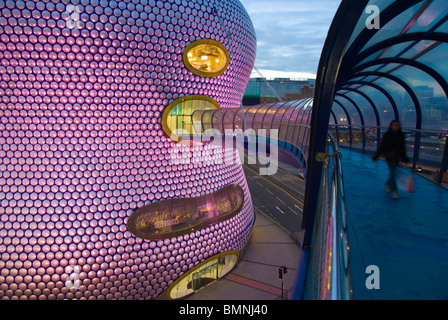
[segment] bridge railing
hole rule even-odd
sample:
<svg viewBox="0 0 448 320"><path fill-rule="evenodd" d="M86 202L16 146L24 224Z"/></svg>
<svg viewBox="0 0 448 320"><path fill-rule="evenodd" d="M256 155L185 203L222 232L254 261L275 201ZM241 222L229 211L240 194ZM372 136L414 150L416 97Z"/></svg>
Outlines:
<svg viewBox="0 0 448 320"><path fill-rule="evenodd" d="M318 209L314 226L312 245L308 252L307 270L304 281L303 299L320 300L350 300L352 296L347 229L347 213L345 203L345 194L343 180L342 157L335 139L329 134L326 154L318 155L324 163L324 167Z"/></svg>
<svg viewBox="0 0 448 320"><path fill-rule="evenodd" d="M406 138L406 144L407 154L410 160L410 169L415 173L420 174L429 179L444 187L448 187L448 131L422 130L403 128ZM351 150L360 151L364 153L374 153L379 145L383 134L389 129L384 127L346 125L329 125L329 132L332 133L339 145L350 148Z"/></svg>

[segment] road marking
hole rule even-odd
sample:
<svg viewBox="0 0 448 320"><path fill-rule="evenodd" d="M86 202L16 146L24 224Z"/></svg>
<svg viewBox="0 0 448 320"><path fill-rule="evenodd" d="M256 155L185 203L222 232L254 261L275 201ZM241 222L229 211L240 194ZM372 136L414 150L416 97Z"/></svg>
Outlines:
<svg viewBox="0 0 448 320"><path fill-rule="evenodd" d="M284 204L286 204L286 203L282 201L279 197L276 197L278 200Z"/></svg>
<svg viewBox="0 0 448 320"><path fill-rule="evenodd" d="M274 193L268 189L266 189L266 191L273 195L274 195Z"/></svg>
<svg viewBox="0 0 448 320"><path fill-rule="evenodd" d="M249 170L253 173L254 173L259 177L265 180L271 184L275 186L294 199L294 200L303 205L303 202L298 199L287 191L281 187L274 183L268 179L260 175L255 171L250 168L246 165L243 165L245 168Z"/></svg>
<svg viewBox="0 0 448 320"><path fill-rule="evenodd" d="M299 206L295 204L294 205L294 206L303 212L303 209Z"/></svg>
<svg viewBox="0 0 448 320"><path fill-rule="evenodd" d="M295 215L299 216L297 212L288 206L288 207Z"/></svg>
<svg viewBox="0 0 448 320"><path fill-rule="evenodd" d="M283 215L284 213L278 206L275 206Z"/></svg>

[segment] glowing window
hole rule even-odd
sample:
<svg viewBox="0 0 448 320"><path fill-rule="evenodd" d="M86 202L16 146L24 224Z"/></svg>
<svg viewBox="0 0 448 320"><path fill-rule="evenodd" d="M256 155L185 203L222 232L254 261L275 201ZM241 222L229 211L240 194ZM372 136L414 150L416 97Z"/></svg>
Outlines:
<svg viewBox="0 0 448 320"><path fill-rule="evenodd" d="M239 255L239 251L230 251L219 254L208 259L187 272L174 282L169 288L167 292L167 298L173 300L185 298L201 288L223 277L231 271L238 261Z"/></svg>
<svg viewBox="0 0 448 320"><path fill-rule="evenodd" d="M202 134L202 130L192 122L192 115L195 111L202 110L217 110L221 109L218 103L213 99L207 96L191 95L193 96L188 96L178 99L169 105L164 111L162 121L162 125L165 132L174 142L181 142L183 137L188 137L189 138L196 135L200 136Z"/></svg>
<svg viewBox="0 0 448 320"><path fill-rule="evenodd" d="M192 198L180 198L170 199L150 204L139 209L132 214L128 219L127 226L130 232L137 237L147 240L161 240L184 235L214 224L230 219L235 216L241 211L244 201L244 193L242 189L239 185L233 184L227 186L212 193L200 197Z"/></svg>
<svg viewBox="0 0 448 320"><path fill-rule="evenodd" d="M227 49L220 43L214 40L204 39L191 43L184 51L183 60L186 67L195 74L206 77L216 77L222 74L228 67L230 58Z"/></svg>

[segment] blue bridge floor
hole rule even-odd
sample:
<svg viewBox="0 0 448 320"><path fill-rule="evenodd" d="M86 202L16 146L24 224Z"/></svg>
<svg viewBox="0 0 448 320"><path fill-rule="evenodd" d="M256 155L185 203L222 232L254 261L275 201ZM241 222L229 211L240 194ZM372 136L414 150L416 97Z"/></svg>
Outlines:
<svg viewBox="0 0 448 320"><path fill-rule="evenodd" d="M414 175L415 189L414 194L399 190L400 199L394 201L384 188L388 173L387 164L383 161L372 162L369 156L341 148L348 217L348 228L353 294L354 300L407 300L448 299L448 192L425 178ZM379 267L379 289L367 290L366 281L370 274L366 274L366 267L372 265ZM412 174L400 168L401 174Z"/></svg>

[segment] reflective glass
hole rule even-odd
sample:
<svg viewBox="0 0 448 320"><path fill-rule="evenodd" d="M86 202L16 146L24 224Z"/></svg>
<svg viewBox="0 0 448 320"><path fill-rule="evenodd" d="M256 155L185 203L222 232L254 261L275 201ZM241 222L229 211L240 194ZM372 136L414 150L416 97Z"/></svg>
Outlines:
<svg viewBox="0 0 448 320"><path fill-rule="evenodd" d="M264 116L262 121L263 123L263 128L266 129L270 129L275 115L279 109L280 109L283 104L284 103L276 103L271 106Z"/></svg>
<svg viewBox="0 0 448 320"><path fill-rule="evenodd" d="M294 110L294 108L288 107L285 112L283 116L281 121L281 125L279 129L279 139L283 141L288 141L287 133L288 133L289 126L284 124L287 124Z"/></svg>
<svg viewBox="0 0 448 320"><path fill-rule="evenodd" d="M223 277L231 271L238 261L239 253L238 251L229 251L212 257L198 265L184 274L171 285L167 291L167 298L175 300L185 298L201 288Z"/></svg>
<svg viewBox="0 0 448 320"><path fill-rule="evenodd" d="M364 59L359 63L356 65L358 66L365 63L366 62L368 62L377 58L378 54L382 51L378 51L374 53L369 55L368 57Z"/></svg>
<svg viewBox="0 0 448 320"><path fill-rule="evenodd" d="M405 66L393 72L393 75L396 76L405 81L409 84L419 100L422 110L422 128L431 129L435 129L443 127L448 120L446 117L446 108L448 105L447 97L439 84L428 74L418 69L409 66Z"/></svg>
<svg viewBox="0 0 448 320"><path fill-rule="evenodd" d="M347 121L350 120L350 124L358 126L362 125L361 118L360 114L359 113L356 109L353 104L344 97L336 95L335 99L335 103L336 101L338 102L344 107L348 114L349 118Z"/></svg>
<svg viewBox="0 0 448 320"><path fill-rule="evenodd" d="M385 25L381 25L381 29L370 39L366 45L361 51L365 50L370 47L380 42L385 40L399 35L418 10L423 2L422 1L405 11L401 13L386 24Z"/></svg>
<svg viewBox="0 0 448 320"><path fill-rule="evenodd" d="M338 126L339 125L349 125L348 119L344 109L342 109L341 105L337 103L334 103L333 106L332 111L333 111L335 116L336 116Z"/></svg>
<svg viewBox="0 0 448 320"><path fill-rule="evenodd" d="M397 56L397 55L409 45L409 43L402 43L398 44L385 48L385 50L378 51L373 55L372 55L375 59L382 58L388 58ZM367 59L364 61L369 61L374 59Z"/></svg>
<svg viewBox="0 0 448 320"><path fill-rule="evenodd" d="M377 78L374 82L387 91L393 98L397 105L399 113L399 120L403 127L412 128L416 128L416 111L415 106L410 96L403 87L396 82L386 78Z"/></svg>
<svg viewBox="0 0 448 320"><path fill-rule="evenodd" d="M380 91L370 86L364 85L357 90L359 90L369 96L371 100L375 103L375 106L379 114L380 120L380 126L387 126L395 118L393 109L391 103L387 97Z"/></svg>
<svg viewBox="0 0 448 320"><path fill-rule="evenodd" d="M435 31L442 33L448 33L448 21L444 23Z"/></svg>
<svg viewBox="0 0 448 320"><path fill-rule="evenodd" d="M422 40L415 44L407 51L400 56L400 58L413 59L424 51L427 50L432 47L437 43L436 41L426 40ZM411 42L407 42L404 44L409 45L410 43Z"/></svg>
<svg viewBox="0 0 448 320"><path fill-rule="evenodd" d="M184 59L184 63L189 70L198 75L209 77L215 77L220 75L227 69L229 62L229 54L226 48L220 43L214 40L208 39L204 39L192 43L185 49L183 57Z"/></svg>
<svg viewBox="0 0 448 320"><path fill-rule="evenodd" d="M372 106L370 104L363 96L355 92L350 92L346 94L345 95L345 96L351 99L358 107L361 111L363 116L365 125L368 126L375 126L377 125L375 113Z"/></svg>
<svg viewBox="0 0 448 320"><path fill-rule="evenodd" d="M370 11L365 10L362 15L359 19L357 24L354 30L347 47L348 48L350 47L359 35L360 33L366 29L366 22L371 15L374 14ZM394 0L371 0L366 7L366 10L369 6L373 5L378 7L380 12L384 11L390 4L394 2Z"/></svg>
<svg viewBox="0 0 448 320"><path fill-rule="evenodd" d="M182 142L182 136L186 137L187 136L200 135L202 134L200 126L195 125L192 120L192 116L195 111L202 110L217 110L221 108L218 103L210 97L194 95L192 96L186 96L178 99L169 105L164 111L162 119L162 125L165 132L174 142Z"/></svg>
<svg viewBox="0 0 448 320"><path fill-rule="evenodd" d="M378 64L374 66L372 71L376 71L385 73L389 73L396 69L397 68L399 68L403 66L402 64L390 63L386 64Z"/></svg>
<svg viewBox="0 0 448 320"><path fill-rule="evenodd" d="M448 60L446 57L448 50L448 43L441 43L438 47L419 57L416 61L423 63L439 73L444 79L448 81Z"/></svg>
<svg viewBox="0 0 448 320"><path fill-rule="evenodd" d="M419 32L425 32L430 29L440 21L444 15L444 14L448 13L448 1L433 1L420 17L417 20L411 28L406 33Z"/></svg>
<svg viewBox="0 0 448 320"><path fill-rule="evenodd" d="M187 234L204 227L230 219L235 216L241 211L244 201L244 193L240 186L236 184L232 184L227 186L212 193L196 198L182 198L170 199L153 203L143 207L134 212L128 219L127 226L130 232L136 237L147 240L162 240Z"/></svg>

